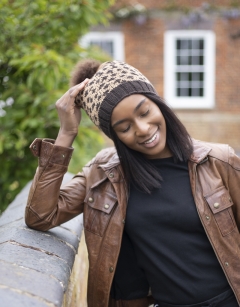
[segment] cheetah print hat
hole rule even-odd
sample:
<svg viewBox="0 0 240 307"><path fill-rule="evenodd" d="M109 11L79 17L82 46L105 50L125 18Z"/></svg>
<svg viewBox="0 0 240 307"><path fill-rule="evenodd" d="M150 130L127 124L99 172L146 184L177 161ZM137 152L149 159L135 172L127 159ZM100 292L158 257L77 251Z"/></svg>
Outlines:
<svg viewBox="0 0 240 307"><path fill-rule="evenodd" d="M132 94L152 94L157 95L157 94L153 86L146 77L141 74L137 69L123 62L114 61L110 62L106 62L103 67L98 70L85 87L83 92L79 93L75 99L75 103L84 109L94 124L102 130L107 136L111 138L110 128L112 111L121 100Z"/></svg>

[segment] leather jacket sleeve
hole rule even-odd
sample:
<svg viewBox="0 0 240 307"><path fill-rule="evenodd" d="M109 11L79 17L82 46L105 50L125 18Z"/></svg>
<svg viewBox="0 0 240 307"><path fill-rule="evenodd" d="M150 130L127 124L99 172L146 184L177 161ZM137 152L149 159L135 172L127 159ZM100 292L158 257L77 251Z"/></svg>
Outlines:
<svg viewBox="0 0 240 307"><path fill-rule="evenodd" d="M30 190L27 204L25 212L25 222L29 227L37 230L46 231L69 220L83 212L83 201L85 197L85 177L83 173L79 173L77 177L72 179L70 182L60 189L63 177L66 172L74 148L67 148L54 145L54 140L46 139L37 139L31 144L30 148L34 155L39 157L39 163Z"/></svg>
<svg viewBox="0 0 240 307"><path fill-rule="evenodd" d="M233 211L237 226L240 231L240 157L239 157L235 154L233 149L230 146L229 150L229 154L228 175L228 187L233 203Z"/></svg>

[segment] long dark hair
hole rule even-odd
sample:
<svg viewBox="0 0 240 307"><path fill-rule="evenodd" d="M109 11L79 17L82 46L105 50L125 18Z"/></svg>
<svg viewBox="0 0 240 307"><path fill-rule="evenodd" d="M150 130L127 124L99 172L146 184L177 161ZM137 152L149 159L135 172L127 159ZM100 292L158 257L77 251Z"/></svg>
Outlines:
<svg viewBox="0 0 240 307"><path fill-rule="evenodd" d="M115 145L129 190L130 184L133 184L137 189L146 193L150 194L152 190L161 186L162 178L158 171L151 162L151 160L145 158L142 153L138 152L127 147L124 143L120 141L112 127L110 129L112 139ZM166 141L169 148L173 155L174 161L188 161L193 151L193 147L191 138L184 126L175 114L160 97L154 94L143 94L153 101L158 106L164 117L166 122L167 136Z"/></svg>

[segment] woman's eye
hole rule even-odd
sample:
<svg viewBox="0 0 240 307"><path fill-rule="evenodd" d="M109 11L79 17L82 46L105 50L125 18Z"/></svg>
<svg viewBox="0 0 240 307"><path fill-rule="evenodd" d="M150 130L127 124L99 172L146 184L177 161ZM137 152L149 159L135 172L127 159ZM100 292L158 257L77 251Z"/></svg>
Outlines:
<svg viewBox="0 0 240 307"><path fill-rule="evenodd" d="M129 125L128 127L121 132L126 133L130 128L130 126Z"/></svg>
<svg viewBox="0 0 240 307"><path fill-rule="evenodd" d="M141 115L141 117L144 117L148 115L149 111L148 109L146 112Z"/></svg>

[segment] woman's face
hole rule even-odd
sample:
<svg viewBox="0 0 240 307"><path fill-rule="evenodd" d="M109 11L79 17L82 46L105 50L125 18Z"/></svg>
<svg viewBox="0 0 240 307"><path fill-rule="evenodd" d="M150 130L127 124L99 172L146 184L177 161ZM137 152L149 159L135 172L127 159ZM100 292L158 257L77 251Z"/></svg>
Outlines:
<svg viewBox="0 0 240 307"><path fill-rule="evenodd" d="M172 156L172 155L166 143L166 125L165 120L158 106L152 101L146 97L140 94L134 94L125 98L114 108L111 119L111 124L118 138L127 146L132 149L142 153L146 158L151 159L164 158Z"/></svg>

